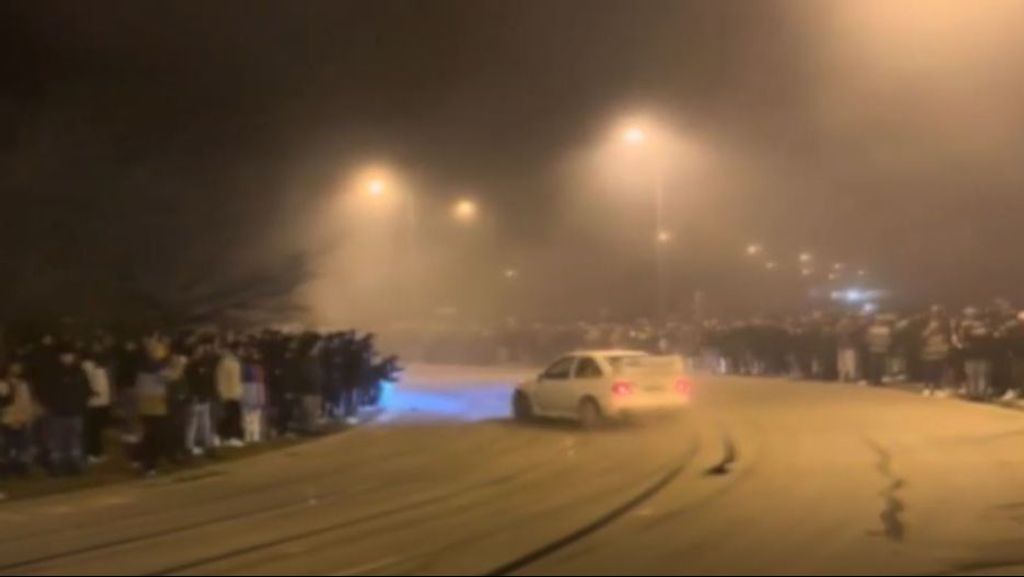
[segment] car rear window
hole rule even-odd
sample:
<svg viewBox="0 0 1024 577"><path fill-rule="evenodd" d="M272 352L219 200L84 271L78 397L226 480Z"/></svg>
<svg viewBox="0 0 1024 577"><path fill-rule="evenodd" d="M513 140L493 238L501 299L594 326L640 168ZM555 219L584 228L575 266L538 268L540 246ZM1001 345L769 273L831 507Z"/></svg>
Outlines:
<svg viewBox="0 0 1024 577"><path fill-rule="evenodd" d="M608 357L608 361L616 375L620 375L629 372L679 372L682 368L681 359L677 356L661 356L641 355L625 355Z"/></svg>

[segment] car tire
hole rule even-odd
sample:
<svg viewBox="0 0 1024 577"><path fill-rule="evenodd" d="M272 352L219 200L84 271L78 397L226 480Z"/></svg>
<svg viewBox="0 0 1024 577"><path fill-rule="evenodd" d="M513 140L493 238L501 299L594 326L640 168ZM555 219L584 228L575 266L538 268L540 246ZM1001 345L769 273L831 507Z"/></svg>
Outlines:
<svg viewBox="0 0 1024 577"><path fill-rule="evenodd" d="M512 410L514 419L519 422L531 422L534 418L534 414L532 404L528 396L524 393L520 391L516 391L513 396L512 405Z"/></svg>
<svg viewBox="0 0 1024 577"><path fill-rule="evenodd" d="M577 420L581 428L585 430L593 430L599 428L603 423L603 417L599 406L595 400L591 398L586 398L581 401L577 410Z"/></svg>

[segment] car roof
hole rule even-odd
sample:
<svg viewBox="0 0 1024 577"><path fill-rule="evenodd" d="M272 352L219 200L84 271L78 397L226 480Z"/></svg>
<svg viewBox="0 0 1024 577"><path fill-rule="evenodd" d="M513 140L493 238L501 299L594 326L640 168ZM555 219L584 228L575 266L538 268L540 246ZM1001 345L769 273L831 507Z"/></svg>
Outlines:
<svg viewBox="0 0 1024 577"><path fill-rule="evenodd" d="M625 356L648 356L648 353L639 350L619 349L593 349L589 350L578 350L570 352L569 355L576 356L593 356L602 357Z"/></svg>

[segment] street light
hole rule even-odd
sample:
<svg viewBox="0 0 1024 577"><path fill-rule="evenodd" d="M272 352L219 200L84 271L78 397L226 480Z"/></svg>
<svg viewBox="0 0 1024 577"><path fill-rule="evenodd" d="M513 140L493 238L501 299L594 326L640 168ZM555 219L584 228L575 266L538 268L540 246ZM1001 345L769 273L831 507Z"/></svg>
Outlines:
<svg viewBox="0 0 1024 577"><path fill-rule="evenodd" d="M809 276L813 275L813 269L807 268L803 268L801 271L801 275L805 277L809 277Z"/></svg>
<svg viewBox="0 0 1024 577"><path fill-rule="evenodd" d="M650 191L654 205L655 255L655 291L658 320L665 321L668 293L668 281L666 257L666 246L672 239L672 233L666 229L664 209L664 178L662 162L665 154L666 143L662 137L652 137L652 135L664 135L662 127L652 126L649 122L633 119L618 128L617 140L626 146L637 149L637 154L631 156L647 167L652 182Z"/></svg>
<svg viewBox="0 0 1024 577"><path fill-rule="evenodd" d="M517 279L519 276L519 271L512 267L504 269L503 274L504 278L510 281Z"/></svg>
<svg viewBox="0 0 1024 577"><path fill-rule="evenodd" d="M763 247L759 244L753 243L747 245L746 250L746 254L749 256L755 256L760 255L763 251Z"/></svg>
<svg viewBox="0 0 1024 577"><path fill-rule="evenodd" d="M767 261L764 266L767 270L772 271L777 269L779 264L775 261Z"/></svg>
<svg viewBox="0 0 1024 577"><path fill-rule="evenodd" d="M813 259L813 255L808 252L803 252L799 254L799 261L805 264L810 263Z"/></svg>
<svg viewBox="0 0 1024 577"><path fill-rule="evenodd" d="M479 209L477 203L470 199L459 199L452 207L452 215L457 221L468 224L475 221L478 217Z"/></svg>
<svg viewBox="0 0 1024 577"><path fill-rule="evenodd" d="M863 277L867 276L867 271L864 269L859 269L857 272L858 277Z"/></svg>
<svg viewBox="0 0 1024 577"><path fill-rule="evenodd" d="M629 126L622 132L622 137L625 142L630 145L639 145L646 141L647 135L645 131L638 126Z"/></svg>
<svg viewBox="0 0 1024 577"><path fill-rule="evenodd" d="M380 178L371 178L367 184L367 191L373 196L379 196L383 194L386 188L385 182Z"/></svg>

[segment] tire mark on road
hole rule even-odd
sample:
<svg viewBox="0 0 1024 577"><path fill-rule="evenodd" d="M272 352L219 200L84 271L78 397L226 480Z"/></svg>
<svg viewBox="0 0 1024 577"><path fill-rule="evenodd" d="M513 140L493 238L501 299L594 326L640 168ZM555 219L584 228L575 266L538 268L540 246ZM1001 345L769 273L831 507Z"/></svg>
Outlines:
<svg viewBox="0 0 1024 577"><path fill-rule="evenodd" d="M731 467L738 458L738 452L734 441L731 435L727 432L723 430L721 437L723 452L722 458L719 462L705 470L705 476L720 476L725 475L731 472Z"/></svg>
<svg viewBox="0 0 1024 577"><path fill-rule="evenodd" d="M439 494L370 513L329 525L265 541L193 560L177 565L145 573L149 577L175 574L200 567L240 557L266 549L322 535L368 522L380 520L396 516L414 509L432 506L452 499L456 495L463 496L468 493L482 490L514 481L519 475L511 474L492 477L463 490Z"/></svg>
<svg viewBox="0 0 1024 577"><path fill-rule="evenodd" d="M888 482L883 488L879 495L883 500L883 508L879 516L883 526L882 535L895 542L902 542L906 534L906 526L901 517L906 508L905 504L899 496L899 492L906 486L906 480L894 474L892 467L892 457L890 452L872 439L865 439L865 443L878 457L876 468L880 475Z"/></svg>
<svg viewBox="0 0 1024 577"><path fill-rule="evenodd" d="M236 514L217 517L197 522L187 522L153 531L137 533L121 538L108 540L98 543L0 565L0 572L4 573L80 556L168 537L173 535L277 514L339 499L350 495L350 488L343 488L333 491L328 491L311 503L309 495L297 500L289 500L280 504L256 509L245 510ZM482 484L485 486L508 481L510 476L506 475L489 479ZM431 499L410 503L409 506L428 505ZM416 451L406 450L391 454L396 455L412 454ZM328 473L317 475L317 479L327 478Z"/></svg>
<svg viewBox="0 0 1024 577"><path fill-rule="evenodd" d="M673 467L652 484L631 499L606 513L592 522L558 539L485 573L489 577L509 575L537 562L577 542L609 525L652 498L660 492L682 474L696 455L699 448L694 444L684 457L680 464Z"/></svg>

